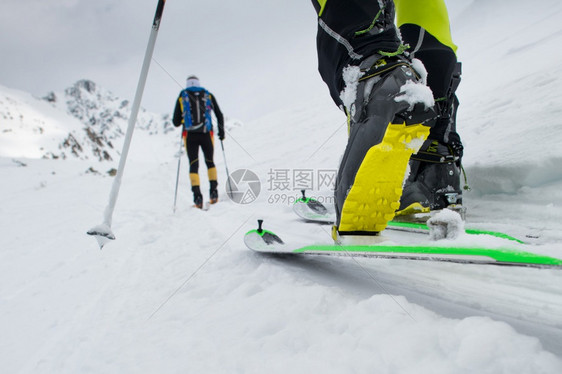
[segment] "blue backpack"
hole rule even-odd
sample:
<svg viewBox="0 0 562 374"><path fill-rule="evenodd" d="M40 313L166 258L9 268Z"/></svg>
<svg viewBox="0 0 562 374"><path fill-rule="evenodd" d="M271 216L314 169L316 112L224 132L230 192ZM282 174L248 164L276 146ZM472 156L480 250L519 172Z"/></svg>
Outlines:
<svg viewBox="0 0 562 374"><path fill-rule="evenodd" d="M184 123L184 126L187 131L208 132L212 130L211 110L212 108L210 93L202 87L188 87L181 92L181 99Z"/></svg>

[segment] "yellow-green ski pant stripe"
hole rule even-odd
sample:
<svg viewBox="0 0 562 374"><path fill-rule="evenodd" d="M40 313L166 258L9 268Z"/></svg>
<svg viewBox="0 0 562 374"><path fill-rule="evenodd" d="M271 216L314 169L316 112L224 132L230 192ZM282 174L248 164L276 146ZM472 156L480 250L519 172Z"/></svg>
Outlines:
<svg viewBox="0 0 562 374"><path fill-rule="evenodd" d="M444 0L394 0L396 12L396 22L398 27L405 24L414 24L420 26L445 45L449 47L456 53L457 47L452 40L448 12ZM318 17L322 16L327 0L316 0L320 6Z"/></svg>
<svg viewBox="0 0 562 374"><path fill-rule="evenodd" d="M448 13L444 0L394 0L396 11L396 20L398 27L405 24L414 24L420 26L445 45L450 47L456 54L457 46L453 43L450 28Z"/></svg>
<svg viewBox="0 0 562 374"><path fill-rule="evenodd" d="M319 18L322 14L327 2L327 0L317 0L318 4L319 2L320 7L320 11L318 13Z"/></svg>

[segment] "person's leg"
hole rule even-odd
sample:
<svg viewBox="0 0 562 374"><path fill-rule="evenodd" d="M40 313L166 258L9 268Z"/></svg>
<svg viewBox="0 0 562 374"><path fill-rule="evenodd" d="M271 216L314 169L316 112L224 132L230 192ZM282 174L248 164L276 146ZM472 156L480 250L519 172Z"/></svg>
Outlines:
<svg viewBox="0 0 562 374"><path fill-rule="evenodd" d="M217 188L218 184L217 179L217 171L214 162L214 141L213 132L208 132L210 133L206 133L202 139L201 146L207 168L208 174L208 178L210 185L210 202L213 204L218 201L218 193Z"/></svg>
<svg viewBox="0 0 562 374"><path fill-rule="evenodd" d="M188 132L185 141L185 145L190 166L189 167L189 174L192 191L195 205L200 208L202 207L202 195L200 189L200 179L198 174L199 158L198 160L199 149L200 145L199 134L193 133Z"/></svg>
<svg viewBox="0 0 562 374"><path fill-rule="evenodd" d="M436 115L431 108L434 103L430 90L422 84L420 74L412 66L394 24L394 5L392 1L329 0L315 4L319 17L318 41L319 70L337 105L343 106L348 117L349 129L349 139L338 171L335 188L336 228L339 235L373 235L383 230L398 208L405 174L411 154L417 151L429 132L429 127L422 124Z"/></svg>
<svg viewBox="0 0 562 374"><path fill-rule="evenodd" d="M463 149L456 127L456 116L458 101L455 91L460 81L461 69L456 57L457 46L452 41L447 10L443 0L427 0L423 2L415 0L395 0L397 13L397 22L404 42L410 45L410 56L422 61L428 73L427 84L432 89L436 103L436 110L439 116L435 119L428 139L417 154L413 155L410 164L411 171L402 195L399 214L408 214L459 205L462 201L462 191L460 185L460 161Z"/></svg>
<svg viewBox="0 0 562 374"><path fill-rule="evenodd" d="M456 54L457 47L452 40L447 9L443 0L428 0L421 2L417 0L395 0L397 12L397 22L404 42L410 45L409 52L411 57L422 61L428 73L427 84L432 90L438 107L439 117L443 119L452 115L456 112L454 93L460 81L460 65L457 61ZM454 124L443 121L432 128L432 137L440 141L449 142L448 136L450 132L456 132L456 128L446 128Z"/></svg>
<svg viewBox="0 0 562 374"><path fill-rule="evenodd" d="M328 0L311 0L318 14L317 48L319 71L322 78L328 86L332 97L338 106L343 105L340 95L345 85L342 77L344 68L348 66L357 66L364 60L378 51L393 52L397 51L401 45L401 41L394 24L394 5L392 1Z"/></svg>

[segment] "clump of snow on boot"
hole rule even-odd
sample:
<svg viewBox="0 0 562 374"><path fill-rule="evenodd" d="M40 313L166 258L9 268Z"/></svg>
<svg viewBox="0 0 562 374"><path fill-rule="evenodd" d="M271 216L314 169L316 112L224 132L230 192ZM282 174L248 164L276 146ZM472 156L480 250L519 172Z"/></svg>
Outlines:
<svg viewBox="0 0 562 374"><path fill-rule="evenodd" d="M452 240L458 238L465 233L464 228L464 222L459 213L449 209L444 209L437 213L428 220L427 224L430 229L430 240L435 240L448 239Z"/></svg>
<svg viewBox="0 0 562 374"><path fill-rule="evenodd" d="M349 66L345 68L344 67L342 77L345 83L345 87L340 94L340 97L343 103L346 108L351 108L352 104L354 104L357 96L357 89L359 81L363 74L358 66Z"/></svg>
<svg viewBox="0 0 562 374"><path fill-rule="evenodd" d="M424 84L417 82L411 81L407 81L400 89L400 95L396 96L394 100L397 102L403 101L409 104L409 109L407 110L412 110L417 103L423 103L426 109L434 106L435 102L434 101L433 94L430 88Z"/></svg>
<svg viewBox="0 0 562 374"><path fill-rule="evenodd" d="M422 61L416 58L413 58L411 62L412 67L420 76L421 83L424 85L427 85L427 78L428 74L426 69Z"/></svg>

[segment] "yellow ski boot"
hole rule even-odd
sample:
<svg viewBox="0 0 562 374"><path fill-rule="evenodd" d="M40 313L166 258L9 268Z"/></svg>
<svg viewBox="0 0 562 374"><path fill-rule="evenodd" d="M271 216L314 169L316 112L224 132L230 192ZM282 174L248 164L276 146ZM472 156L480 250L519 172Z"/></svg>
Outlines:
<svg viewBox="0 0 562 374"><path fill-rule="evenodd" d="M388 222L394 218L395 212L399 208L403 185L407 174L410 156L419 150L429 133L430 127L424 124L436 116L432 108L433 98L430 90L421 81L418 75L405 58L382 59L377 55L375 59L365 61L372 66L367 68L359 82L355 103L348 109L350 124L350 134L347 146L337 175L335 192L336 212L336 223L333 236L352 235L375 235L385 229ZM420 92L425 100L420 100Z"/></svg>

